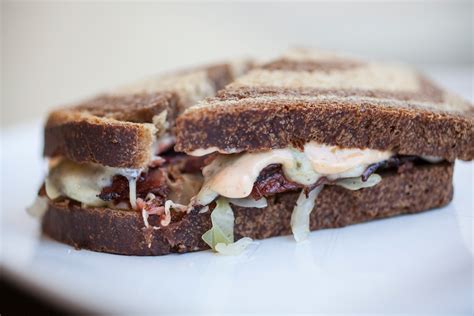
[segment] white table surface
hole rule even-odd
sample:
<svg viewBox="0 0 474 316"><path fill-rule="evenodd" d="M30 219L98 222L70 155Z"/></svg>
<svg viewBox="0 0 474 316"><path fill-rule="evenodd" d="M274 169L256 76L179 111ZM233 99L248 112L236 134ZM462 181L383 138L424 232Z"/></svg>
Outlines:
<svg viewBox="0 0 474 316"><path fill-rule="evenodd" d="M205 252L157 257L131 257L80 251L40 236L38 221L26 214L25 209L32 201L44 174L44 164L40 158L42 133L40 121L2 129L2 188L1 259L2 273L42 296L66 305L104 313L153 313L196 312L220 314L224 312L242 313L249 312L274 314L299 312L340 313L355 312L359 313L460 314L473 315L473 217L474 175L472 163L457 162L454 177L455 193L453 202L446 207L433 211L311 233L309 240L297 245L289 236L268 239L254 244L240 257L227 257ZM447 68L430 69L430 74L446 86L472 100L472 70L454 71Z"/></svg>

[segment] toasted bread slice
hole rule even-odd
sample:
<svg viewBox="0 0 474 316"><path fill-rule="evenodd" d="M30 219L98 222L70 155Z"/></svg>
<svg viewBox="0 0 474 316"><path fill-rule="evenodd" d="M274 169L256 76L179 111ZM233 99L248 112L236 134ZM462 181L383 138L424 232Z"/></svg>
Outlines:
<svg viewBox="0 0 474 316"><path fill-rule="evenodd" d="M146 228L140 212L105 208L83 208L77 203L67 200L62 202L49 201L49 208L42 220L42 229L45 234L59 241L81 248L105 252L128 255L162 255L174 252L180 253L208 249L201 237L211 226L210 212L203 213L193 212L182 215L179 219L160 229ZM419 165L403 173L388 170L382 173L382 181L376 186L355 191L347 190L337 186L326 186L319 195L310 220L311 230L340 227L361 222L402 214L418 212L445 205L452 199L453 191L452 181L453 164L445 162L437 164L427 164ZM236 239L244 236L258 239L291 234L290 221L291 213L299 193L280 193L268 199L268 206L264 209L232 206L235 216L234 232ZM159 218L151 214L148 220L150 224L159 226Z"/></svg>
<svg viewBox="0 0 474 316"><path fill-rule="evenodd" d="M365 62L351 58L335 55L297 50L281 58L251 71L229 85L215 97L207 99L188 109L177 119L177 137L176 150L190 153L194 151L212 148L225 153L232 153L244 151L259 151L290 146L298 147L310 141L345 147L367 148L392 151L403 155L435 156L450 160L458 159L470 160L474 159L474 109L473 105L443 90L417 72L405 66Z"/></svg>
<svg viewBox="0 0 474 316"><path fill-rule="evenodd" d="M141 168L147 165L153 153L153 144L156 137L173 128L176 116L186 108L200 100L206 97L213 96L215 92L251 67L251 63L247 61L240 61L231 63L219 64L155 78L150 78L125 86L72 107L62 108L51 113L45 126L44 149L44 155L48 157L64 156L78 163L92 162L113 167L128 168Z"/></svg>

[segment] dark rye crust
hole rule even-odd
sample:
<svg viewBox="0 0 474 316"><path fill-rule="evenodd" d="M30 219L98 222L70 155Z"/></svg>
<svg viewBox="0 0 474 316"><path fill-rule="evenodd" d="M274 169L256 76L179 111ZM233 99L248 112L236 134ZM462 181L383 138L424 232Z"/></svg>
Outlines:
<svg viewBox="0 0 474 316"><path fill-rule="evenodd" d="M222 150L235 152L248 151L262 151L277 148L284 148L290 145L298 148L310 141L331 145L392 151L404 155L428 155L440 157L451 161L455 159L470 160L474 159L474 111L461 115L430 111L414 107L393 107L374 103L363 99L345 100L324 99L314 100L295 99L271 100L259 102L244 98L234 97L238 103L233 105L203 107L186 112L177 118L177 141L175 150L189 153L197 149L216 147Z"/></svg>
<svg viewBox="0 0 474 316"><path fill-rule="evenodd" d="M474 157L474 108L468 102L456 99L421 74L412 72L417 86L407 90L375 89L368 88L377 80L378 69L374 74L366 74L368 85L357 88L356 79L352 88L340 86L329 89L317 81L305 81L308 73L319 74L321 78L331 81L333 72L341 74L356 69L363 71L374 65L363 61L335 55L326 59L312 59L309 53L306 58L293 59L284 57L260 66L219 92L214 98L208 98L196 107L189 109L177 119L177 151L191 152L195 150L216 147L223 152L260 151L291 146L299 147L310 141L339 146L391 150L398 154L439 156L451 161L457 158L471 161ZM278 86L282 70L292 73L297 80L286 82L284 86ZM448 103L452 108L447 112ZM347 83L351 83L351 78L347 78Z"/></svg>
<svg viewBox="0 0 474 316"><path fill-rule="evenodd" d="M162 255L172 253L181 253L202 250L210 248L201 240L201 235L211 227L209 212L201 214L195 213L187 214L179 221L157 230L145 228L141 213L101 208L90 208L82 209L79 205L66 202L51 202L42 222L42 231L54 239L71 245L76 248L127 255ZM390 171L382 172L382 181L374 187L355 191L351 191L335 186L326 186L318 197L315 208L311 214L311 230L340 227L361 222L403 214L415 213L445 205L451 201L453 193L452 179L453 171L453 164L444 162L437 164L425 164L416 166L408 171L401 173ZM289 219L299 193L282 193L268 199L269 206L264 209L233 207L235 218L235 239L245 236L258 239L291 234ZM153 225L158 225L157 218L152 214L148 221Z"/></svg>
<svg viewBox="0 0 474 316"><path fill-rule="evenodd" d="M160 92L158 93L144 93L120 96L113 96L103 95L84 102L74 107L61 109L50 113L44 129L44 148L43 153L45 157L54 157L63 156L78 163L97 163L103 165L122 168L141 168L146 167L152 154L152 146L156 131L161 132L164 126L156 126L156 130L152 131L153 126L149 126L152 122L154 116L167 110L167 119L173 122L182 107L176 94L168 92Z"/></svg>
<svg viewBox="0 0 474 316"><path fill-rule="evenodd" d="M146 167L150 159L154 134L150 135L150 127L142 123L153 123L153 117L167 110L167 123L173 128L176 116L184 110L190 104L184 104L175 91L163 92L129 94L123 95L101 95L71 107L62 108L50 113L44 129L44 148L43 153L45 157L51 157L64 156L75 162L82 163L90 162L113 167L126 168L139 168ZM230 64L221 63L174 73L177 75L183 75L191 72L205 70L208 78L216 91L222 88L234 78ZM158 133L163 130L165 126L157 126ZM249 62L248 67L252 67Z"/></svg>
<svg viewBox="0 0 474 316"><path fill-rule="evenodd" d="M44 156L49 157L63 156L78 163L86 163L90 162L110 166L122 168L141 168L147 165L151 156L151 149L154 139L154 132L151 127L143 124L118 121L117 120L100 118L92 115L74 114L67 118L68 114L55 112L51 114L44 130ZM56 117L60 121L55 123Z"/></svg>

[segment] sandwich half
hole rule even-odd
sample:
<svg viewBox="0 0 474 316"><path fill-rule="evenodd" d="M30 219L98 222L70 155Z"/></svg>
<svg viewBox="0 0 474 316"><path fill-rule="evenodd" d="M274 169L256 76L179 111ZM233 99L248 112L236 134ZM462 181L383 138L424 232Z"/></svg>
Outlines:
<svg viewBox="0 0 474 316"><path fill-rule="evenodd" d="M148 223L148 215L151 223L157 222L165 228L171 221L171 212L176 213L173 220L183 213L184 208L199 189L202 183L200 170L203 159L177 153L173 151L176 115L203 98L212 96L220 89L250 68L252 64L248 59L206 66L142 80L127 85L72 106L60 108L50 113L44 128L44 155L48 160L48 173L38 197L29 212L42 218L42 230L46 235L79 248L126 254L144 254L148 252L147 244L140 243L127 250L127 242L133 243L133 229L157 227ZM109 222L92 228L109 214L107 208L116 216ZM128 227L126 219L130 216L140 221L140 225ZM100 235L113 240L113 245L102 242ZM148 238L147 232L142 232L141 237ZM95 212L93 216L81 219L91 213Z"/></svg>
<svg viewBox="0 0 474 316"><path fill-rule="evenodd" d="M472 160L474 156L474 110L471 104L443 90L417 72L403 65L367 62L344 56L309 50L293 50L282 57L251 71L228 86L214 97L203 101L188 109L177 119L177 143L175 149L196 157L209 156L203 169L204 185L193 201L195 210L210 210L212 226L203 236L208 246L220 252L234 252L249 241L240 237L262 238L292 233L297 241L305 239L310 230L341 226L394 215L419 212L444 205L452 199L452 173L455 159Z"/></svg>

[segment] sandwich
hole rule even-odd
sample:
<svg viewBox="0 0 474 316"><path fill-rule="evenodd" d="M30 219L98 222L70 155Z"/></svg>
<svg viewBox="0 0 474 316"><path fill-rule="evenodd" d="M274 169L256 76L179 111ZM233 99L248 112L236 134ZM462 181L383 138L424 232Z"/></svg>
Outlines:
<svg viewBox="0 0 474 316"><path fill-rule="evenodd" d="M123 254L152 254L148 249L149 235L147 228L170 225L171 212L182 213L183 207L197 191L202 183L200 172L202 160L174 152L174 133L176 116L197 101L210 96L250 68L253 64L247 60L237 60L143 79L112 90L74 105L56 109L50 113L44 128L44 155L48 161L48 173L35 201L28 212L42 219L42 230L45 235L80 248ZM104 219L110 219L110 223L103 223ZM136 219L140 223L132 224Z"/></svg>
<svg viewBox="0 0 474 316"><path fill-rule="evenodd" d="M50 171L38 196L43 210L42 231L52 238L80 248L126 255L160 255L210 249L225 254L240 253L252 240L291 234L298 241L304 240L311 230L339 227L385 217L418 212L446 205L453 197L452 179L454 159L473 160L474 110L471 104L443 90L407 66L367 62L350 57L307 50L294 50L275 60L255 67L235 67L243 70L218 81L213 92L194 96L187 94L197 89L178 89L166 84L136 85L78 106L52 112L45 127L45 156L49 157ZM145 86L153 86L144 94L139 91Z"/></svg>

